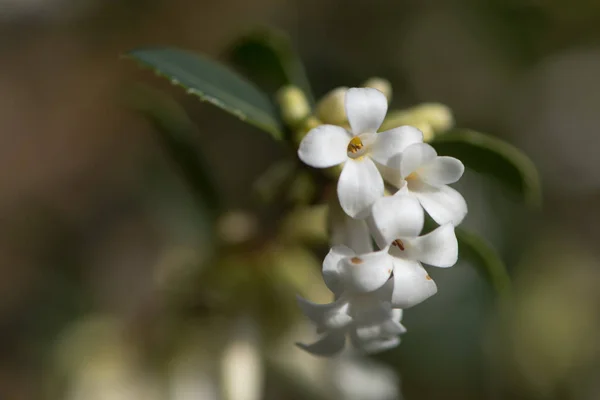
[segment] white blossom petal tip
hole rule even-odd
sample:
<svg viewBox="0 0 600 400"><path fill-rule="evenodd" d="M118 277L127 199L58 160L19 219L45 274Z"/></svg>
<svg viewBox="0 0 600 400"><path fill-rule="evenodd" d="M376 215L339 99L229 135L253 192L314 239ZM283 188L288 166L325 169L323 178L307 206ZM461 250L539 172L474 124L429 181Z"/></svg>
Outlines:
<svg viewBox="0 0 600 400"><path fill-rule="evenodd" d="M317 168L328 168L343 163L347 158L347 149L351 136L345 129L339 126L331 125L321 125L308 132L301 142L299 147L298 154L299 158L307 165Z"/></svg>
<svg viewBox="0 0 600 400"><path fill-rule="evenodd" d="M359 350L367 354L371 354L371 355L383 352L391 349L396 347L400 344L401 340L399 337L395 336L396 337L382 338L373 340L361 343L354 346Z"/></svg>
<svg viewBox="0 0 600 400"><path fill-rule="evenodd" d="M295 343L298 347L314 355L321 356L333 356L341 352L345 345L345 334L333 332L326 335L319 340L311 344Z"/></svg>
<svg viewBox="0 0 600 400"><path fill-rule="evenodd" d="M437 154L433 147L425 143L416 143L409 146L403 151L400 162L400 168L401 174L404 179L411 179L411 175L435 160L437 156Z"/></svg>
<svg viewBox="0 0 600 400"><path fill-rule="evenodd" d="M297 295L297 302L304 315L312 321L318 328L335 329L340 329L346 326L352 322L352 318L348 313L348 304L345 299L341 298L332 303L326 304L317 304L307 300Z"/></svg>
<svg viewBox="0 0 600 400"><path fill-rule="evenodd" d="M419 175L423 181L431 185L438 186L455 183L460 179L464 172L464 165L458 159L451 157L436 157L433 161L419 170Z"/></svg>
<svg viewBox="0 0 600 400"><path fill-rule="evenodd" d="M458 256L458 244L453 225L449 223L439 227L433 231L425 235L412 239L406 249L409 257L412 259L418 260L426 264L438 267L451 267L457 262Z"/></svg>
<svg viewBox="0 0 600 400"><path fill-rule="evenodd" d="M378 199L383 196L384 190L384 185L383 180L377 168L372 160L366 156L359 159L349 159L345 164L338 181L337 190L338 197L342 208L346 214L353 218L363 219L368 215L371 205Z"/></svg>
<svg viewBox="0 0 600 400"><path fill-rule="evenodd" d="M422 302L437 293L437 286L433 280L424 269L419 262L399 259L395 258L394 264L393 280L394 284L391 302L393 307L405 309L412 307Z"/></svg>
<svg viewBox="0 0 600 400"><path fill-rule="evenodd" d="M388 104L387 99L383 93L376 89L370 88L349 88L346 94L345 101L345 108L347 117L353 133L356 135L363 133L374 133L381 125L387 112Z"/></svg>
<svg viewBox="0 0 600 400"><path fill-rule="evenodd" d="M371 152L371 157L380 164L395 169L400 169L400 161L402 153L407 147L414 144L423 142L423 133L417 128L410 126L402 126L383 132L377 134L377 139L373 145Z"/></svg>
<svg viewBox="0 0 600 400"><path fill-rule="evenodd" d="M341 294L343 290L343 278L339 266L340 261L344 258L354 256L356 253L348 247L344 245L336 245L330 249L323 262L322 274L326 286L335 294Z"/></svg>
<svg viewBox="0 0 600 400"><path fill-rule="evenodd" d="M442 225L450 223L456 226L462 222L468 211L467 204L463 196L456 190L446 185L436 187L423 183L411 185L411 191L419 200L425 210L438 224Z"/></svg>

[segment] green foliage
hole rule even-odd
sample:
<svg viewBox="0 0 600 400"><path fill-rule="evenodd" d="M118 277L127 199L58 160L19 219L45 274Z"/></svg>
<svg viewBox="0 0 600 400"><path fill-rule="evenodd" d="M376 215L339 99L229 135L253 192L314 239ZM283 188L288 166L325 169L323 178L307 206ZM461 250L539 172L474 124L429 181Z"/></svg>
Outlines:
<svg viewBox="0 0 600 400"><path fill-rule="evenodd" d="M228 68L202 55L182 50L171 48L147 48L130 51L126 56L135 60L142 65L150 68L158 74L167 78L174 84L181 86L188 92L234 115L242 120L259 128L269 133L276 139L282 139L281 124L275 107L267 95L241 76Z"/></svg>
<svg viewBox="0 0 600 400"><path fill-rule="evenodd" d="M214 177L200 152L199 137L195 124L191 121L183 108L167 94L155 89L142 85L137 85L129 94L129 105L149 120L155 128L159 140L169 156L179 167L181 173L198 201L209 210L214 217L219 212L220 201Z"/></svg>
<svg viewBox="0 0 600 400"><path fill-rule="evenodd" d="M478 269L490 284L499 297L503 297L510 294L511 281L506 266L494 248L485 239L478 235L458 227L456 233L459 245L459 252L461 259L469 261L474 266Z"/></svg>
<svg viewBox="0 0 600 400"><path fill-rule="evenodd" d="M230 52L231 58L234 64L255 81L274 92L284 85L295 85L303 91L310 103L314 106L314 99L304 66L299 56L296 52L288 36L282 32L272 29L256 29L243 37L235 43Z"/></svg>
<svg viewBox="0 0 600 400"><path fill-rule="evenodd" d="M431 144L440 154L457 158L463 162L465 166L476 171L493 177L519 194L528 205L535 206L541 206L541 186L537 169L531 160L521 151L507 142L485 134L465 129L455 129L435 137Z"/></svg>

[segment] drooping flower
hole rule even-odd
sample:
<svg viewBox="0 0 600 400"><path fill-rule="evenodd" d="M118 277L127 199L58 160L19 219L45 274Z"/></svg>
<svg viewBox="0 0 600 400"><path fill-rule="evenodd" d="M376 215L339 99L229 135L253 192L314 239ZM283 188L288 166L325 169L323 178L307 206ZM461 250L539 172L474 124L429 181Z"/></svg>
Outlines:
<svg viewBox="0 0 600 400"><path fill-rule="evenodd" d="M393 269L391 305L395 308L409 308L423 301L437 292L436 284L423 268L422 263L437 267L450 267L456 263L458 256L458 245L453 225L448 223L439 227L426 235L419 236L423 226L423 213L417 199L400 193L396 195L382 198L373 205L369 223L378 246L388 246L390 254L393 260Z"/></svg>
<svg viewBox="0 0 600 400"><path fill-rule="evenodd" d="M350 341L355 348L369 354L373 354L393 348L400 344L400 335L406 333L406 328L400 323L403 313L403 309L392 309L389 318L382 323L365 325L358 326L350 332Z"/></svg>
<svg viewBox="0 0 600 400"><path fill-rule="evenodd" d="M303 312L317 327L317 332L322 334L322 337L312 344L296 344L301 348L315 355L331 356L341 351L345 346L347 336L349 336L352 344L359 351L372 354L396 346L399 342L398 336L407 331L400 322L402 314L401 310L393 310L388 300L391 295L392 283L390 279L386 284L376 291L365 293L343 293L334 303L324 304L316 304L299 297L298 301Z"/></svg>
<svg viewBox="0 0 600 400"><path fill-rule="evenodd" d="M402 153L398 153L379 166L380 170L386 181L399 189L404 189L411 195L417 198L429 215L440 225L450 223L456 226L461 223L467 213L467 205L462 195L447 184L458 182L464 171L464 166L458 159L451 157L440 157L432 146L424 143L415 143L406 147Z"/></svg>
<svg viewBox="0 0 600 400"><path fill-rule="evenodd" d="M348 334L355 348L364 352L372 353L389 348L392 342L399 343L396 337L407 330L399 323L402 313L392 309L390 301L392 297L393 281L389 278L392 271L393 258L388 252L388 247L380 251L357 255L353 250L343 245L332 247L323 263L323 276L325 283L337 299L330 304L316 304L298 296L298 302L303 312L316 326L318 332L324 335L311 345L298 344L302 349L317 355L332 355L343 350Z"/></svg>
<svg viewBox="0 0 600 400"><path fill-rule="evenodd" d="M345 110L351 128L351 132L337 125L321 125L309 131L300 144L298 152L299 158L308 165L317 168L326 168L343 164L343 168L338 181L337 192L342 209L353 218L366 218L370 207L384 193L384 183L376 163L386 165L388 161L412 144L422 142L424 136L418 129L408 126L399 127L380 133L376 133L384 119L387 111L387 98L376 89L366 88L352 88L347 91L345 98Z"/></svg>

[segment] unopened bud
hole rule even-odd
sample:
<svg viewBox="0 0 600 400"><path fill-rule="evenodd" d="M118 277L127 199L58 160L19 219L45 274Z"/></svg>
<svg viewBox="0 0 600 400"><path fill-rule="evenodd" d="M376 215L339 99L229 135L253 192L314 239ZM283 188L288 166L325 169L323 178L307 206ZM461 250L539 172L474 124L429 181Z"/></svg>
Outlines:
<svg viewBox="0 0 600 400"><path fill-rule="evenodd" d="M426 103L416 106L411 109L413 113L417 115L421 119L428 122L436 133L444 132L451 128L454 124L454 119L450 108L440 103Z"/></svg>
<svg viewBox="0 0 600 400"><path fill-rule="evenodd" d="M217 224L217 233L220 239L229 244L239 244L252 238L258 230L258 223L255 216L249 213L242 211L230 211L220 217L220 218Z"/></svg>
<svg viewBox="0 0 600 400"><path fill-rule="evenodd" d="M452 127L454 122L450 109L442 104L430 103L426 103L408 109L389 112L379 131L383 131L406 125L414 126L422 131L426 142L431 141L436 134L446 131Z"/></svg>
<svg viewBox="0 0 600 400"><path fill-rule="evenodd" d="M390 103L392 96L392 88L391 83L387 80L382 78L376 77L372 77L363 83L363 87L373 88L378 90L382 92Z"/></svg>
<svg viewBox="0 0 600 400"><path fill-rule="evenodd" d="M316 115L323 123L328 124L338 125L342 126L347 124L347 118L345 110L345 98L348 87L339 87L329 92L317 103L316 110Z"/></svg>
<svg viewBox="0 0 600 400"><path fill-rule="evenodd" d="M429 142L434 139L435 134L434 130L431 125L427 122L423 121L418 121L411 125L413 126L420 130L423 134L423 141L425 142Z"/></svg>
<svg viewBox="0 0 600 400"><path fill-rule="evenodd" d="M292 128L296 128L301 123L309 116L311 111L309 103L303 91L296 86L288 85L280 89L276 95L283 121Z"/></svg>

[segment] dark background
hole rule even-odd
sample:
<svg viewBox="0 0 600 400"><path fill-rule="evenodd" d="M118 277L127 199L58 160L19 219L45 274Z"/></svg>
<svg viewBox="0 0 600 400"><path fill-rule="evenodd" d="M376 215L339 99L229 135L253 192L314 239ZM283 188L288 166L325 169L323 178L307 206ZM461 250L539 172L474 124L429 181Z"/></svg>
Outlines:
<svg viewBox="0 0 600 400"><path fill-rule="evenodd" d="M597 257L600 234L600 2L547 0L282 1L266 0L243 1L127 0L119 1L0 0L0 399L209 399L229 383L218 373L228 338L250 330L266 359L292 359L319 373L307 380L300 370L283 374L275 361L265 362L265 399L318 398L378 399L386 396L344 397L320 381L342 368L331 361L316 361L293 346L295 340L312 341L315 332L289 334L303 321L291 307L291 318L273 335L262 334L262 327L276 324L267 303L257 324L240 316L245 297L231 296L232 304L222 316L206 304L200 288L184 295L186 308L164 306L185 280L169 281L169 266L209 257L213 235L155 135L152 126L123 102L125 88L139 80L168 91L182 102L198 126L202 153L213 172L226 209L251 209L251 183L274 161L286 153L266 135L189 96L119 57L125 50L146 45L168 45L195 50L226 61L228 46L241 34L259 25L275 26L287 32L303 58L317 98L337 86L356 86L373 75L388 78L394 87L393 109L429 101L442 102L453 109L458 125L493 134L521 147L538 165L544 185L543 212L527 210L513 196L481 176L468 172L459 186L471 207L465 225L484 234L500 250L514 277L514 302L497 304L487 283L467 264L432 273L439 286L438 296L404 314L408 332L399 348L376 357L397 370L407 399L599 399L600 272ZM174 366L177 352L197 355L181 375ZM294 263L318 265L319 261L301 252L289 257ZM252 399L250 383L245 398L225 394L224 399ZM293 290L280 295L293 304ZM245 379L234 380L244 388Z"/></svg>

